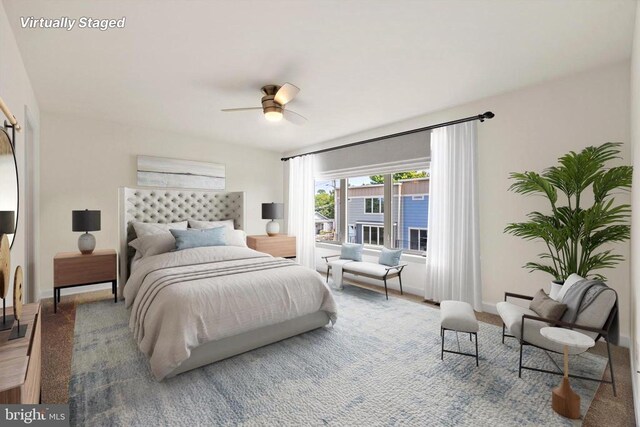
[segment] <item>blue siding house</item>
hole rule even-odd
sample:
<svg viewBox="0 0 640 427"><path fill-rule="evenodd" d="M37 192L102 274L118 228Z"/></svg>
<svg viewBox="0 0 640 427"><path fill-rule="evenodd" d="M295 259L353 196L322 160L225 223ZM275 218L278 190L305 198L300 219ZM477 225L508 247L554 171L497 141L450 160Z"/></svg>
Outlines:
<svg viewBox="0 0 640 427"><path fill-rule="evenodd" d="M394 200L392 204L393 245L389 245L384 239L384 184L373 184L349 187L347 195L348 202L347 210L348 235L346 240L355 243L363 243L367 245L391 246L416 251L425 252L428 233L429 178L417 178L404 180L394 184ZM336 200L339 200L339 188L336 192Z"/></svg>

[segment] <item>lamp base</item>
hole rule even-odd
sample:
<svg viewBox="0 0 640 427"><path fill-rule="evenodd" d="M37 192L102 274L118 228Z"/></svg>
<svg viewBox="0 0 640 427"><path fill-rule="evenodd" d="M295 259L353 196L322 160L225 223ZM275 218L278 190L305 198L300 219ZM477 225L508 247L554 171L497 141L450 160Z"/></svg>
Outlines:
<svg viewBox="0 0 640 427"><path fill-rule="evenodd" d="M266 232L268 236L275 236L279 234L280 228L279 223L274 220L272 220L267 223L266 228Z"/></svg>
<svg viewBox="0 0 640 427"><path fill-rule="evenodd" d="M81 235L78 240L78 247L79 251L83 254L91 254L94 250L96 245L96 241L94 236L88 232Z"/></svg>

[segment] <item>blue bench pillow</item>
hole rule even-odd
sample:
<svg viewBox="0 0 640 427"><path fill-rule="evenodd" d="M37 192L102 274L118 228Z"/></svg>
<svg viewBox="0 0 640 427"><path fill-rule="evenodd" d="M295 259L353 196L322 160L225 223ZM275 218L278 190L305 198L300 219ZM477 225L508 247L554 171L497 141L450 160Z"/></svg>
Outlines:
<svg viewBox="0 0 640 427"><path fill-rule="evenodd" d="M222 246L226 245L226 229L225 225L220 227L205 229L193 229L181 230L171 229L170 232L174 236L176 243L176 250L182 250L192 248L214 246Z"/></svg>
<svg viewBox="0 0 640 427"><path fill-rule="evenodd" d="M341 246L341 252L340 259L350 260L357 261L362 261L362 257L363 245L359 244L343 243Z"/></svg>
<svg viewBox="0 0 640 427"><path fill-rule="evenodd" d="M387 249L385 246L380 253L378 263L382 265L393 266L397 266L400 262L401 257L402 253L402 249Z"/></svg>

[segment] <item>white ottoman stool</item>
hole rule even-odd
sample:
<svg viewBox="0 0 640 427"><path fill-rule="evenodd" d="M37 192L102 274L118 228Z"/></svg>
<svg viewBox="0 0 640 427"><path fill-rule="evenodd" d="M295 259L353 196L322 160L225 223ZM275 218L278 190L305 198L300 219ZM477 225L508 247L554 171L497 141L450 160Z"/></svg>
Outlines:
<svg viewBox="0 0 640 427"><path fill-rule="evenodd" d="M448 300L440 302L441 324L441 337L442 341L441 352L441 361L445 352L457 354L471 356L476 358L476 366L479 366L478 347L478 341L477 334L479 326L472 307L466 302ZM459 332L469 333L470 339L475 335L475 344L476 350L475 354L449 350L444 350L444 337L447 330Z"/></svg>

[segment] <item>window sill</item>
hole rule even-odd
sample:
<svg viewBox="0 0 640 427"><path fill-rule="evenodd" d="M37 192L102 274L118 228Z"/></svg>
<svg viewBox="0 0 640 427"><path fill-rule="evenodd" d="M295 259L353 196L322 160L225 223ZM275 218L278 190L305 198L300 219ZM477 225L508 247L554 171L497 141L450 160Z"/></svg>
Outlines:
<svg viewBox="0 0 640 427"><path fill-rule="evenodd" d="M414 263L424 263L427 255L422 255L407 253L403 253L401 259L401 260ZM340 252L340 248L341 244L337 242L316 242L316 247L328 249L333 250ZM367 255L371 255L378 256L382 250L375 248L365 246L363 250L363 254Z"/></svg>

